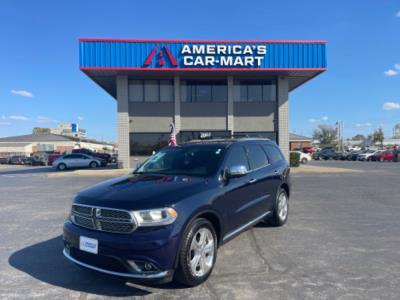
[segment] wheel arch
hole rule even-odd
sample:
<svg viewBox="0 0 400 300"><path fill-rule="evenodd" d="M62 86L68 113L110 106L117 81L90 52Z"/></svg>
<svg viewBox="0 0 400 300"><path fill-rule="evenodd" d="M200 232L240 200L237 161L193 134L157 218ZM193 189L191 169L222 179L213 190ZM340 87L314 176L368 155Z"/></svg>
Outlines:
<svg viewBox="0 0 400 300"><path fill-rule="evenodd" d="M280 188L284 189L289 199L290 197L290 189L289 185L285 182L281 184Z"/></svg>
<svg viewBox="0 0 400 300"><path fill-rule="evenodd" d="M218 213L213 210L209 209L205 209L205 210L198 211L193 214L183 226L184 228L179 238L179 248L177 248L181 250L183 237L189 225L195 220L199 218L203 218L209 221L213 226L217 236L217 247L222 243L223 229L223 225L222 220L218 214ZM177 254L175 261L175 268L177 267L179 262L179 258Z"/></svg>

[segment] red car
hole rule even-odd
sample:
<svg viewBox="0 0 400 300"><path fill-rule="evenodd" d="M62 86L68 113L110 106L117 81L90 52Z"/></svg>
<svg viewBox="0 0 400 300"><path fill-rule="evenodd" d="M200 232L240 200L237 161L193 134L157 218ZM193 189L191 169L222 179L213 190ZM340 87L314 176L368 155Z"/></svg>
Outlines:
<svg viewBox="0 0 400 300"><path fill-rule="evenodd" d="M314 151L313 147L303 147L303 153L307 153L312 154L314 153Z"/></svg>
<svg viewBox="0 0 400 300"><path fill-rule="evenodd" d="M375 154L372 158L372 160L377 161L382 161L380 162L387 161L393 161L394 155L392 151L387 150L387 151L380 152Z"/></svg>
<svg viewBox="0 0 400 300"><path fill-rule="evenodd" d="M52 166L53 162L57 159L63 155L61 154L50 154L49 156L48 154L47 160L47 164L48 166Z"/></svg>

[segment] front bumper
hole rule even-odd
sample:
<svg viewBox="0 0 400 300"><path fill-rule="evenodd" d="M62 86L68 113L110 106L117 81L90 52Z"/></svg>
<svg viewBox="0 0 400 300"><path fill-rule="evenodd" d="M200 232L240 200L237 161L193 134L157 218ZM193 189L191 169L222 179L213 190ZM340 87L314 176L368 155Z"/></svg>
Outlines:
<svg viewBox="0 0 400 300"><path fill-rule="evenodd" d="M179 242L175 227L171 225L149 230L150 228L145 229L141 228L130 234L116 234L87 229L75 225L68 221L64 223L64 249L63 253L65 257L77 264L93 270L112 275L131 278L141 280L153 280L161 282L166 282L171 280L173 276L175 263ZM87 253L79 249L79 241L80 235L98 240L98 254ZM146 264L152 268L147 270L143 267Z"/></svg>

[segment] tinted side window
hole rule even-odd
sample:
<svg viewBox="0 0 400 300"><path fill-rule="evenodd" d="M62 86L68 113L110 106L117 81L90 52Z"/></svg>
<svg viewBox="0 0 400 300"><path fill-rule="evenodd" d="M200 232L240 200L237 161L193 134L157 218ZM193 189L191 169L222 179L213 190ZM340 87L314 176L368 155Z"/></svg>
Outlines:
<svg viewBox="0 0 400 300"><path fill-rule="evenodd" d="M62 157L64 158L62 159L71 159L71 155L66 155Z"/></svg>
<svg viewBox="0 0 400 300"><path fill-rule="evenodd" d="M273 163L284 159L280 151L277 147L270 145L263 145L263 147L266 152L271 163Z"/></svg>
<svg viewBox="0 0 400 300"><path fill-rule="evenodd" d="M247 150L248 158L249 156L250 165L251 169L256 169L264 166L268 164L268 160L266 155L261 146L257 145L250 145L246 146Z"/></svg>
<svg viewBox="0 0 400 300"><path fill-rule="evenodd" d="M248 161L245 150L244 149L242 146L233 146L227 158L225 166L227 168L229 168L233 166L242 165L246 166L247 169L249 169Z"/></svg>

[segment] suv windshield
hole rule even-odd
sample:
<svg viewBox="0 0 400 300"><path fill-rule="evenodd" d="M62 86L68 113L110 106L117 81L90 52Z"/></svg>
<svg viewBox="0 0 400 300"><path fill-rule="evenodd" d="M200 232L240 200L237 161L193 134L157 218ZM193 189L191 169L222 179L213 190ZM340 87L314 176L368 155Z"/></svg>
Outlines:
<svg viewBox="0 0 400 300"><path fill-rule="evenodd" d="M218 169L221 163L225 153L225 147L220 145L193 145L189 146L165 147L145 161L143 165L138 168L134 173L146 174L153 173L161 174L182 175L207 177L213 175Z"/></svg>

